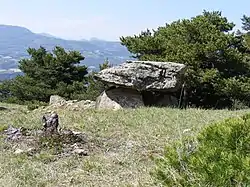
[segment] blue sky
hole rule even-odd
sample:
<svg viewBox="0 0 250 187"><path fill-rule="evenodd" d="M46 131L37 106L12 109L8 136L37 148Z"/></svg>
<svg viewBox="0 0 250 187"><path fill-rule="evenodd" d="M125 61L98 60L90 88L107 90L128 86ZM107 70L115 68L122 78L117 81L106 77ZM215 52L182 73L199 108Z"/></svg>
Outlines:
<svg viewBox="0 0 250 187"><path fill-rule="evenodd" d="M240 19L243 14L250 15L250 0L244 0L232 1L225 0L144 0L0 0L0 24L4 24L24 26L37 33L45 32L60 37L68 39L88 39L92 37L109 40L119 40L119 36L126 36L140 33L142 30L155 28L179 19L192 17L202 13L203 10L217 10L222 11L223 15L235 23L239 29L241 25Z"/></svg>

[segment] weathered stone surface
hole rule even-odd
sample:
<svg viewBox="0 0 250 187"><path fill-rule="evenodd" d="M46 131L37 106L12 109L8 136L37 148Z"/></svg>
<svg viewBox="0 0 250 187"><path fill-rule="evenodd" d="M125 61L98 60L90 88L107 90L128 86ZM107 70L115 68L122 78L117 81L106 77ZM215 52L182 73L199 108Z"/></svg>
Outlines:
<svg viewBox="0 0 250 187"><path fill-rule="evenodd" d="M4 129L4 131L7 136L6 140L17 140L21 138L19 137L21 137L23 133L22 132L22 128L15 128L10 125L9 126L5 131Z"/></svg>
<svg viewBox="0 0 250 187"><path fill-rule="evenodd" d="M52 113L50 116L43 116L42 119L44 130L45 134L47 135L56 134L58 133L59 119L58 114L53 112Z"/></svg>
<svg viewBox="0 0 250 187"><path fill-rule="evenodd" d="M117 86L130 88L135 89L141 91L145 90L150 91L175 92L181 87L182 82L182 78L185 72L186 68L184 64L175 63L171 62L164 62L142 61L128 61L120 65L105 69L99 72L95 77L95 78L100 80L108 84Z"/></svg>
<svg viewBox="0 0 250 187"><path fill-rule="evenodd" d="M20 149L16 149L14 153L15 154L20 154L24 153L24 150Z"/></svg>
<svg viewBox="0 0 250 187"><path fill-rule="evenodd" d="M124 88L112 88L110 89L105 91L97 98L96 103L96 109L111 109L116 110L124 108L136 108L144 106L144 105L141 94L135 90Z"/></svg>
<svg viewBox="0 0 250 187"><path fill-rule="evenodd" d="M50 149L55 147L54 152L48 154L52 154L58 158L74 155L84 156L88 156L91 151L95 148L94 142L89 142L87 134L83 132L79 132L73 131L69 129L58 129L57 133L52 135L44 132L44 128L49 128L58 123L56 119L56 121L53 120L58 118L58 115L57 118L54 112L50 117L51 118L47 118L43 125L45 126L42 130L31 129L27 129L23 127L17 128L10 125L7 129L0 133L5 139L4 143L8 143L7 146L3 146L3 149L8 149L6 150L12 149L13 153L18 155L20 154L24 154L29 156L33 156L45 151L49 151ZM56 150L57 145L61 148ZM49 137L46 135L51 135ZM44 137L47 136L48 138Z"/></svg>
<svg viewBox="0 0 250 187"><path fill-rule="evenodd" d="M96 105L95 101L87 100L82 100L78 102L75 104L75 105L82 109L90 109L95 108L95 103Z"/></svg>
<svg viewBox="0 0 250 187"><path fill-rule="evenodd" d="M60 96L56 95L52 95L50 98L50 101L49 106L45 107L44 106L40 107L39 108L34 110L47 111L59 109L65 109L75 111L77 111L89 109L94 109L95 107L95 101L87 100L79 100L81 101L75 100L67 100Z"/></svg>
<svg viewBox="0 0 250 187"><path fill-rule="evenodd" d="M74 154L76 154L82 156L88 156L88 154L86 150L78 148L75 149L71 152Z"/></svg>
<svg viewBox="0 0 250 187"><path fill-rule="evenodd" d="M60 104L61 105L66 103L66 100L60 96L56 95L51 95L50 98L49 106L50 105Z"/></svg>

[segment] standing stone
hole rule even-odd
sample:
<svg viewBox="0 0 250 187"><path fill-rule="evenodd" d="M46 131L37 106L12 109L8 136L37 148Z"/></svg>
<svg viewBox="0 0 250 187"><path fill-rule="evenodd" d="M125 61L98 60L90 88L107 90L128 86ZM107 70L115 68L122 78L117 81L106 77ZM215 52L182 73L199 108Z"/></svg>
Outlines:
<svg viewBox="0 0 250 187"><path fill-rule="evenodd" d="M141 95L138 91L126 88L112 88L110 89L105 91L97 98L96 103L96 109L111 109L116 110L124 108L136 108L144 106L143 100Z"/></svg>
<svg viewBox="0 0 250 187"><path fill-rule="evenodd" d="M44 116L42 118L43 125L44 129L43 129L46 135L50 135L59 133L58 132L59 120L58 114L54 112L51 112L53 113L49 116L48 117Z"/></svg>

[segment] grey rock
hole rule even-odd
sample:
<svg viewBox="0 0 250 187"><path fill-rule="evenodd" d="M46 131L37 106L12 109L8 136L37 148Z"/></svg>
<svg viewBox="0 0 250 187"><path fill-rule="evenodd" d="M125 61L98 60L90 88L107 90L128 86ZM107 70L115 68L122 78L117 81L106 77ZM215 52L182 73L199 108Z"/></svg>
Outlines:
<svg viewBox="0 0 250 187"><path fill-rule="evenodd" d="M40 106L40 110L58 109L58 108L62 109L66 109L76 111L82 110L91 109L95 108L95 101L85 100L79 100L81 101L73 100L66 100L63 98L57 95L52 95L50 98L50 105L45 108L41 108Z"/></svg>
<svg viewBox="0 0 250 187"><path fill-rule="evenodd" d="M95 103L95 101L85 100L80 100L82 101L78 101L75 105L79 107L77 108L84 109L91 109L95 108L96 101Z"/></svg>
<svg viewBox="0 0 250 187"><path fill-rule="evenodd" d="M124 88L113 88L103 92L97 99L96 102L96 109L111 109L116 110L124 108L136 108L144 106L144 105L141 94L138 91L130 89Z"/></svg>
<svg viewBox="0 0 250 187"><path fill-rule="evenodd" d="M45 134L49 135L53 134L57 134L58 133L59 119L58 114L53 112L52 113L50 116L45 116L45 114L42 118L43 125Z"/></svg>
<svg viewBox="0 0 250 187"><path fill-rule="evenodd" d="M152 91L175 92L181 87L182 83L182 78L186 70L186 65L178 63L168 62L141 61L128 61L119 65L105 69L96 74L95 78L111 86L112 85L129 88L136 89L140 91L145 91L143 90Z"/></svg>
<svg viewBox="0 0 250 187"><path fill-rule="evenodd" d="M4 130L4 132L7 136L6 140L17 140L21 138L23 134L22 132L23 128L15 128L10 125L9 125L8 129Z"/></svg>
<svg viewBox="0 0 250 187"><path fill-rule="evenodd" d="M49 105L55 105L56 104L61 105L66 103L66 100L60 96L56 95L51 95L50 98Z"/></svg>
<svg viewBox="0 0 250 187"><path fill-rule="evenodd" d="M16 149L14 153L14 154L18 154L16 155L24 153L24 150L20 149Z"/></svg>
<svg viewBox="0 0 250 187"><path fill-rule="evenodd" d="M77 148L73 150L72 153L75 154L82 156L87 156L88 154L86 150L79 148Z"/></svg>

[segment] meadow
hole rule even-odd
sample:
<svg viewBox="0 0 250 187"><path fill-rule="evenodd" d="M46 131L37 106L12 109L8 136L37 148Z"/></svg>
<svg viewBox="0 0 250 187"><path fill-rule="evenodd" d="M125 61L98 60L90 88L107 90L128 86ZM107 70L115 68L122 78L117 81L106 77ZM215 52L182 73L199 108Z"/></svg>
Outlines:
<svg viewBox="0 0 250 187"><path fill-rule="evenodd" d="M249 110L239 110L235 111L223 110L213 110L191 109L184 110L168 108L153 108L127 109L116 111L104 110L98 111L94 110L76 111L63 110L61 109L56 110L59 116L60 127L74 130L86 133L91 146L88 156L73 156L56 159L51 159L52 155L47 154L31 156L14 154L12 149L6 149L6 144L4 141L4 136L1 136L0 143L0 186L7 187L20 186L24 187L29 186L36 187L102 186L102 187L111 186L157 186L149 172L154 171L154 166L153 157L161 156L165 145L170 144L175 140L183 138L184 136L196 133L204 127L212 123L231 117L236 117L249 112ZM10 110L0 110L0 131L3 131L6 126L11 124L16 127L25 127L31 129L40 129L42 126L41 118L44 113L40 110L28 111L26 106L0 103L0 107L5 107Z"/></svg>

